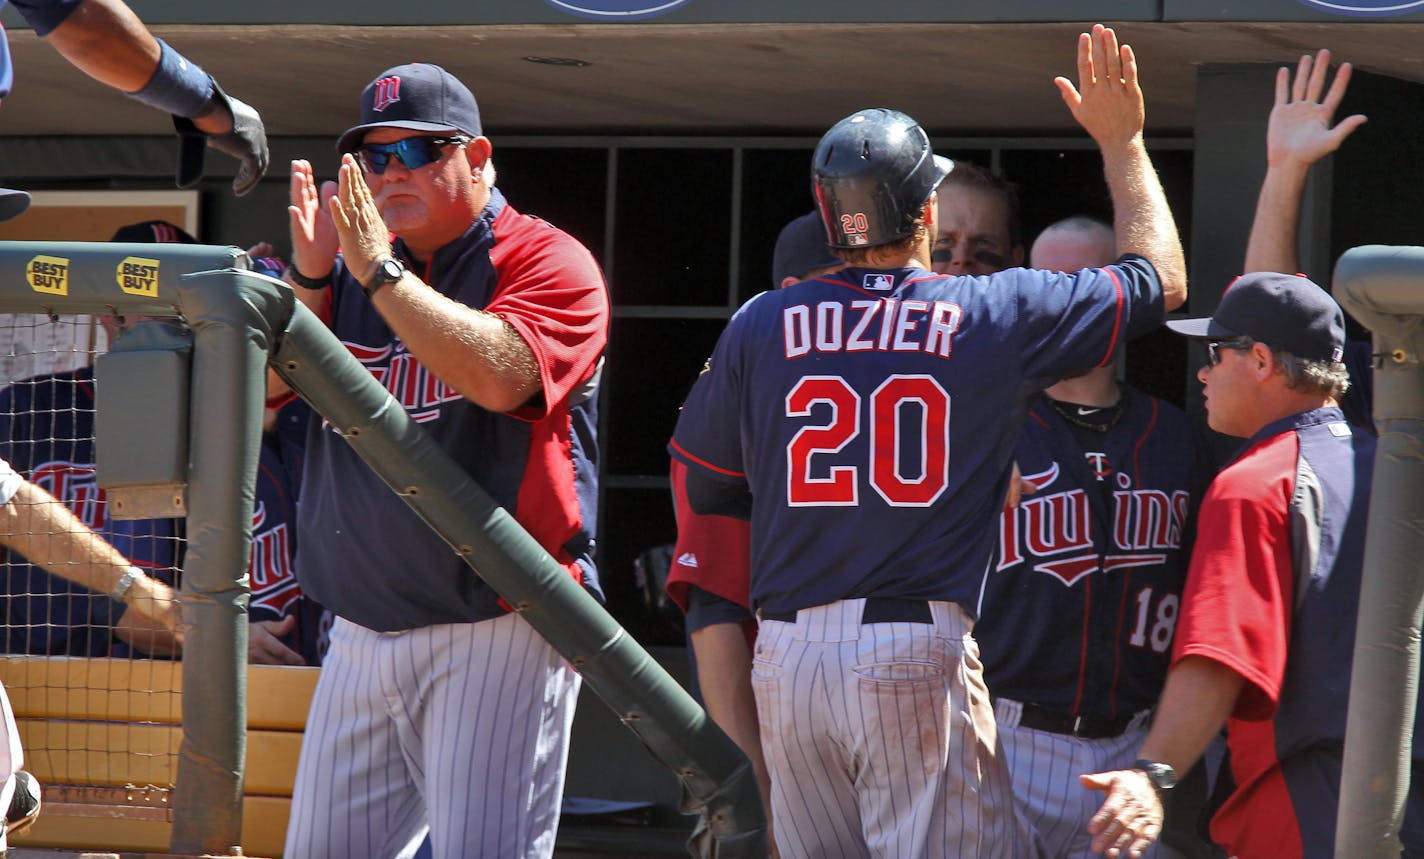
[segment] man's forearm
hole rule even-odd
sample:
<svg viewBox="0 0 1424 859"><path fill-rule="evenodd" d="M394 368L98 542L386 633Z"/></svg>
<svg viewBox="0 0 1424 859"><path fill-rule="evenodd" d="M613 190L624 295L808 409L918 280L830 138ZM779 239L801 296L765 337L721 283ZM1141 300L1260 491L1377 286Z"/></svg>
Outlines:
<svg viewBox="0 0 1424 859"><path fill-rule="evenodd" d="M1310 166L1288 163L1281 165L1268 167L1260 192L1246 251L1243 273L1263 271L1295 274L1300 271L1297 244L1300 207Z"/></svg>
<svg viewBox="0 0 1424 859"><path fill-rule="evenodd" d="M1165 309L1172 312L1186 301L1187 289L1184 257L1179 234L1160 182L1141 138L1137 137L1131 141L1102 151L1106 180L1114 207L1114 223L1118 253L1134 253L1147 258L1156 268L1162 285Z"/></svg>
<svg viewBox="0 0 1424 859"><path fill-rule="evenodd" d="M490 411L503 412L518 408L539 392L541 380L533 351L508 322L445 297L408 272L399 282L381 290L373 299L385 320L421 363L442 381L473 402Z"/></svg>
<svg viewBox="0 0 1424 859"><path fill-rule="evenodd" d="M29 483L23 483L9 503L0 508L0 541L46 571L103 594L110 593L123 575L131 569L131 564L125 557L86 526L65 506L43 490Z"/></svg>
<svg viewBox="0 0 1424 859"><path fill-rule="evenodd" d="M46 40L70 63L95 80L126 93L138 91L148 83L158 66L160 55L158 43L140 19L121 0L85 0L67 19L46 36Z"/></svg>
<svg viewBox="0 0 1424 859"><path fill-rule="evenodd" d="M750 682L751 656L741 624L717 623L692 632L691 640L698 671L699 682L708 714L747 756L752 764L766 804L770 809L769 777L760 744L759 725L754 695Z"/></svg>
<svg viewBox="0 0 1424 859"><path fill-rule="evenodd" d="M1171 669L1155 712L1152 727L1141 749L1140 757L1168 764L1180 774L1185 774L1200 758L1212 741L1220 732L1234 707L1244 681L1239 674L1222 664L1206 658L1189 656L1182 659Z"/></svg>

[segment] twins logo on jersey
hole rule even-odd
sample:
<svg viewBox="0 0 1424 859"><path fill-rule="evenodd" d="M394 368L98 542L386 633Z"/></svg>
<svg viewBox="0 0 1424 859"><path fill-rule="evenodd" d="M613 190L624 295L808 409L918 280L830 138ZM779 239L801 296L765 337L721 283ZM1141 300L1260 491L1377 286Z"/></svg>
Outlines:
<svg viewBox="0 0 1424 859"><path fill-rule="evenodd" d="M1094 541L1091 501L1084 489L1074 488L1059 492L1043 492L1059 478L1061 471L1057 461L1043 471L1023 477L1041 491L1023 498L1018 507L1000 516L999 556L996 573L1024 563L1027 556L1042 559L1032 569L1054 577L1070 588L1084 577L1100 571L1109 572L1124 568L1164 564L1167 552L1181 547L1191 494L1184 489L1169 493L1154 489L1132 489L1129 475L1114 470L1104 453L1085 453L1085 458L1100 481L1111 477L1116 485L1112 495L1112 526L1107 553L1101 557Z"/></svg>
<svg viewBox="0 0 1424 859"><path fill-rule="evenodd" d="M289 525L280 521L274 526L268 526L266 506L259 500L254 511L251 560L249 568L251 599L252 607L265 607L283 616L287 614L289 608L302 594L292 562Z"/></svg>
<svg viewBox="0 0 1424 859"><path fill-rule="evenodd" d="M36 467L31 476L31 482L48 492L67 506L79 520L91 529L102 530L107 523L105 494L97 485L94 465L60 461L50 461Z"/></svg>
<svg viewBox="0 0 1424 859"><path fill-rule="evenodd" d="M402 343L380 347L370 347L348 341L342 341L348 349L392 395L416 422L429 422L439 417L441 405L463 399L458 392L440 380L419 362Z"/></svg>

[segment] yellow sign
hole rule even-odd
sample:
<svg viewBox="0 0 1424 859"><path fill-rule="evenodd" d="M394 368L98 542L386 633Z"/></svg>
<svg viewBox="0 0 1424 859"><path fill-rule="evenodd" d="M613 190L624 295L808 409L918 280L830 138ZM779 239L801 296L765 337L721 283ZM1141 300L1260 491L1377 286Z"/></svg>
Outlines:
<svg viewBox="0 0 1424 859"><path fill-rule="evenodd" d="M38 255L31 259L26 268L26 279L35 292L47 294L68 295L69 259L43 255Z"/></svg>
<svg viewBox="0 0 1424 859"><path fill-rule="evenodd" d="M133 295L152 297L158 296L159 270L159 260L127 256L116 269L117 282L123 292Z"/></svg>

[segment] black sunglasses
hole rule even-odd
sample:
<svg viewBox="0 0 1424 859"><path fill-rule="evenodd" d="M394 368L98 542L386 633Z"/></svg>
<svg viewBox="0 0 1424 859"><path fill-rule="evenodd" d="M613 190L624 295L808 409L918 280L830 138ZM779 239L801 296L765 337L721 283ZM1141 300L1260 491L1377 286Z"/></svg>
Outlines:
<svg viewBox="0 0 1424 859"><path fill-rule="evenodd" d="M1220 349L1227 349L1241 351L1249 350L1255 342L1249 338L1238 338L1227 340L1212 340L1206 341L1207 361L1207 367L1215 367L1221 362Z"/></svg>
<svg viewBox="0 0 1424 859"><path fill-rule="evenodd" d="M469 143L469 137L412 137L388 144L362 144L356 151L356 156L363 170L374 175L383 175L390 163L392 157L398 159L407 169L414 170L440 160L443 156L445 147L449 145L463 145Z"/></svg>

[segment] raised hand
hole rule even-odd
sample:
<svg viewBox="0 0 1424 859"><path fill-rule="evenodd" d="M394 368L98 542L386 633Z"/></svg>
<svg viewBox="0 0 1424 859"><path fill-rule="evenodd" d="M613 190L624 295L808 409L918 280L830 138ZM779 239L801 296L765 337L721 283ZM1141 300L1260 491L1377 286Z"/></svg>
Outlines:
<svg viewBox="0 0 1424 859"><path fill-rule="evenodd" d="M339 187L335 196L326 200L331 222L338 236L347 270L360 281L364 282L371 273L376 261L392 255L389 230L382 218L360 168L353 155L345 154L339 172Z"/></svg>
<svg viewBox="0 0 1424 859"><path fill-rule="evenodd" d="M1269 116L1267 136L1268 165L1281 166L1292 164L1307 167L1338 148L1345 138L1366 121L1366 116L1358 114L1345 118L1332 128L1333 117L1345 94L1352 68L1349 63L1341 64L1328 91L1322 100L1330 59L1329 49L1321 49L1313 58L1308 54L1301 56L1293 82L1289 67L1280 67L1276 77L1274 105Z"/></svg>
<svg viewBox="0 0 1424 859"><path fill-rule="evenodd" d="M1143 96L1138 81L1138 72L1135 56L1130 46L1118 44L1115 31L1098 23L1090 33L1079 34L1077 61L1079 82L1076 88L1067 78L1059 77L1054 81L1073 116L1102 149L1128 144L1141 137L1145 114Z"/></svg>
<svg viewBox="0 0 1424 859"><path fill-rule="evenodd" d="M333 268L339 247L338 237L326 207L326 201L336 196L336 183L328 182L318 185L309 162L304 160L292 161L291 171L289 216L292 247L291 266L304 277L315 279L324 278Z"/></svg>

